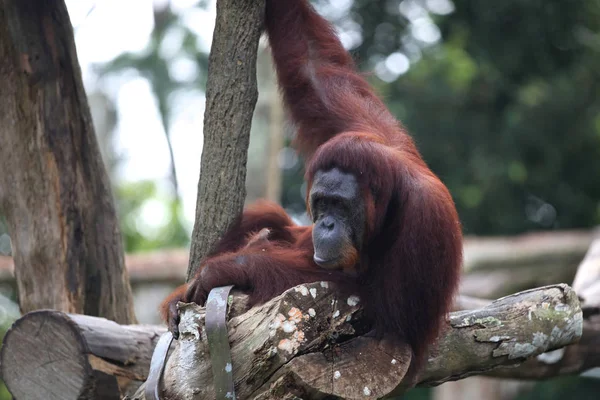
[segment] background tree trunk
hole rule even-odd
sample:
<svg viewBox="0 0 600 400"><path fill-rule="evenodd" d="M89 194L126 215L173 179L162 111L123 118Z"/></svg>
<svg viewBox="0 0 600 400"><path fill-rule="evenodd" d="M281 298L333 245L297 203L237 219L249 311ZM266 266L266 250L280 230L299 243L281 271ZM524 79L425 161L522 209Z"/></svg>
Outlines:
<svg viewBox="0 0 600 400"><path fill-rule="evenodd" d="M11 236L20 306L23 313L40 308L50 308L63 311L104 317L120 323L135 323L131 291L124 261L121 236L115 213L111 188L99 151L77 59L72 28L65 4L62 0L0 0L0 128L0 207L5 215Z"/></svg>
<svg viewBox="0 0 600 400"><path fill-rule="evenodd" d="M261 33L265 6L264 0L218 0L216 22L209 60L204 125L204 141L198 190L195 222L192 236L188 279L195 273L201 260L242 211L246 192L245 187L247 154L252 117L258 96L256 77L256 65L258 44Z"/></svg>
<svg viewBox="0 0 600 400"><path fill-rule="evenodd" d="M270 47L263 52L262 56L269 59L266 62L270 78L267 83L269 93L269 136L266 189L265 198L276 203L281 203L282 179L282 169L279 162L280 154L285 142L284 117L284 110L281 97L278 92L278 87L275 70L271 60L271 54Z"/></svg>

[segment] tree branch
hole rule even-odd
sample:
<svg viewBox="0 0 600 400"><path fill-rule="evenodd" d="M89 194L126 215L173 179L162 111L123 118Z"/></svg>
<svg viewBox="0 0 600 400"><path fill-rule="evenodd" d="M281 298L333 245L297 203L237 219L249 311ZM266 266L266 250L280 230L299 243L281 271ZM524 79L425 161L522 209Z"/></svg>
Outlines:
<svg viewBox="0 0 600 400"><path fill-rule="evenodd" d="M583 332L581 338L578 342L563 348L550 352L538 355L539 356L527 360L520 365L514 368L505 368L492 371L486 375L503 378L530 380L540 380L563 375L571 375L580 374L592 369L600 367L600 316L594 316L583 321Z"/></svg>
<svg viewBox="0 0 600 400"><path fill-rule="evenodd" d="M573 285L581 301L581 306L584 318L583 323L583 333L579 342L553 352L542 354L525 362L516 368L495 370L487 375L515 379L544 379L552 376L584 373L600 366L600 239L596 239L591 245L584 259L579 266Z"/></svg>
<svg viewBox="0 0 600 400"><path fill-rule="evenodd" d="M530 357L571 344L579 340L582 333L582 312L575 292L568 285L560 284L525 291L501 298L482 309L452 313L450 320L451 329L440 342L436 351L431 354L426 370L419 378L420 385L428 386L437 385L450 380L457 380L502 366L518 364Z"/></svg>

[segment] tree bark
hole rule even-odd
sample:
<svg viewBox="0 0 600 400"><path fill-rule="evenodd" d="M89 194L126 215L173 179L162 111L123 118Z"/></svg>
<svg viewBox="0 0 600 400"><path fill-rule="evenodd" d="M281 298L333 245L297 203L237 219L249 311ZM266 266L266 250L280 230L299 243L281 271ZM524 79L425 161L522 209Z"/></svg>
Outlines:
<svg viewBox="0 0 600 400"><path fill-rule="evenodd" d="M13 325L4 338L1 355L1 370L3 379L14 397L18 399L42 400L85 399L120 399L132 382L138 385L146 380L152 352L160 335L167 330L163 327L131 325L121 325L106 319L45 310L32 312L22 317Z"/></svg>
<svg viewBox="0 0 600 400"><path fill-rule="evenodd" d="M584 318L583 325L583 331L581 339L576 343L550 353L542 354L535 358L529 359L517 368L494 371L489 375L499 377L506 377L516 379L544 379L552 376L570 374L580 374L585 373L600 366L600 287L599 283L600 273L600 239L596 239L591 245L585 257L579 267L573 285L581 302L581 306Z"/></svg>
<svg viewBox="0 0 600 400"><path fill-rule="evenodd" d="M72 26L63 0L1 0L0 5L0 125L0 207L6 216L12 241L20 306L23 312L44 308L105 317L121 323L135 322L131 291L123 259L122 241L115 213L111 189L96 140L76 54Z"/></svg>
<svg viewBox="0 0 600 400"><path fill-rule="evenodd" d="M460 379L494 369L499 366L518 365L528 358L577 342L582 334L583 315L575 292L568 285L560 284L525 291L498 299L483 309L462 311L451 314L450 323L451 329L440 341L437 347L430 355L426 369L419 379L420 386L431 386L438 385L447 381Z"/></svg>
<svg viewBox="0 0 600 400"><path fill-rule="evenodd" d="M578 342L552 352L541 354L536 357L530 358L517 367L513 368L500 369L492 371L486 375L496 377L525 380L541 380L562 375L572 375L581 374L593 369L600 367L600 316L596 315L583 320L583 332L581 338Z"/></svg>
<svg viewBox="0 0 600 400"><path fill-rule="evenodd" d="M192 237L187 279L193 276L201 261L242 211L246 192L245 186L247 154L252 117L258 96L256 77L256 67L258 44L261 35L265 4L263 0L218 0L216 22L209 60L206 94L206 108L204 122L204 140L197 200L196 216Z"/></svg>

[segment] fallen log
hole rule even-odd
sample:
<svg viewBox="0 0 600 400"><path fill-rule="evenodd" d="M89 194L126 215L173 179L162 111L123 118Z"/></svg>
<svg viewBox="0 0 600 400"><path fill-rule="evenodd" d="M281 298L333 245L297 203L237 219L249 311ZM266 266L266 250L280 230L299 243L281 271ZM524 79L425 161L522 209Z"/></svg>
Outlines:
<svg viewBox="0 0 600 400"><path fill-rule="evenodd" d="M130 384L136 382L140 383L146 380L152 352L160 335L167 329L159 326L121 325L107 319L59 312L50 310L42 310L28 313L15 322L4 338L0 356L2 377L14 398L35 400L94 399L118 399L127 392Z"/></svg>
<svg viewBox="0 0 600 400"><path fill-rule="evenodd" d="M152 353L160 335L166 331L166 327L143 325L119 325L106 319L66 313L50 310L42 310L27 314L17 321L6 334L0 355L2 376L15 397L34 399L63 399L63 395L74 398L97 398L97 387L104 386L103 398L118 398L134 389L147 379ZM455 309L475 308L485 305L490 301L460 296L457 301ZM235 301L230 310L230 315L241 315L246 308L246 295L238 292ZM35 375L34 385L29 379ZM117 386L113 385L116 378Z"/></svg>
<svg viewBox="0 0 600 400"><path fill-rule="evenodd" d="M401 393L410 383L405 382L411 359L410 349L404 345L395 346L388 340L379 341L373 338L360 336L366 331L358 298L337 298L323 282L293 288L262 306L241 314L233 313L228 324L237 399L279 399L288 396L315 399L327 397L350 399L366 399ZM413 380L422 386L432 386L505 366L518 364L529 358L576 342L581 336L582 314L577 297L569 286L560 284L526 291L499 299L480 309L454 312L449 319L448 330L431 353L426 367L422 374ZM172 399L192 399L215 398L210 358L204 327L205 310L192 303L181 306L180 339L176 342L167 362L161 388L162 397ZM132 399L144 399L142 387Z"/></svg>
<svg viewBox="0 0 600 400"><path fill-rule="evenodd" d="M348 399L359 398L377 398L389 393L406 389L411 355L409 347L362 336L368 329L357 297L338 298L325 282L295 287L262 306L245 311L247 296L235 292L229 312L228 328L237 398L274 399L293 394L302 398L318 398L329 396ZM102 398L118 398L114 387L124 388L128 383L146 379L152 351L164 328L148 326L124 326L99 318L48 311L37 311L25 315L15 323L6 336L1 354L2 374L9 389L15 397L31 399L98 398L100 388L105 391ZM496 300L480 309L452 312L447 331L431 354L426 369L415 381L420 385L429 386L506 366L519 364L526 359L576 342L581 335L582 314L577 297L568 285L553 285L519 293ZM161 385L162 397L174 399L214 398L211 362L204 327L205 309L194 304L184 304L182 308L181 337L174 345L167 362ZM461 303L480 305L476 298ZM143 399L142 393L132 398Z"/></svg>

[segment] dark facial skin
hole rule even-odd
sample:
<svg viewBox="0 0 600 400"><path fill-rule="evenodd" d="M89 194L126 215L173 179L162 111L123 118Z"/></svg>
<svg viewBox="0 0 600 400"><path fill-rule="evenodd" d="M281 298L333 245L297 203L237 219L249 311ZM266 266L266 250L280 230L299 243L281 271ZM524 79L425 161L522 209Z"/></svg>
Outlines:
<svg viewBox="0 0 600 400"><path fill-rule="evenodd" d="M315 174L309 197L310 206L314 224L312 233L314 248L314 262L322 268L337 269L344 267L348 259L348 253L355 249L360 251L365 223L365 216L364 203L357 180L353 174L343 172L336 168L326 171L319 171Z"/></svg>

